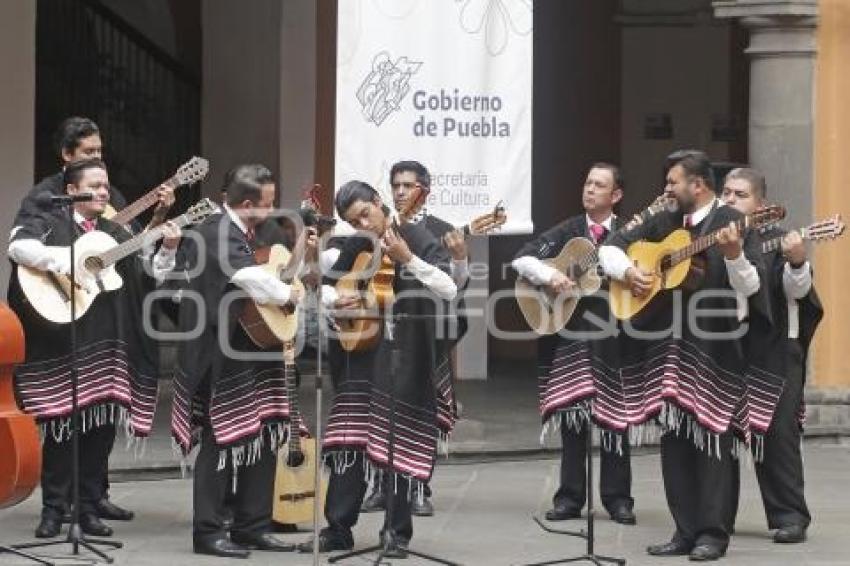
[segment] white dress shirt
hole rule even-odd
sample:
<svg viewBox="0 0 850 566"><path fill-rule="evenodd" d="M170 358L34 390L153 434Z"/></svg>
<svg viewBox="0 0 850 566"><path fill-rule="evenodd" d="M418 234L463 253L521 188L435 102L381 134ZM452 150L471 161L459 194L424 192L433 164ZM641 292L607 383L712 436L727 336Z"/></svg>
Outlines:
<svg viewBox="0 0 850 566"><path fill-rule="evenodd" d="M511 264L518 274L530 282L534 285L545 285L549 283L554 275L558 271L553 267L549 266L535 256L527 255L514 259ZM598 224L602 225L610 234L614 217L613 213L602 222ZM590 217L586 215L587 226L589 227L597 223L593 221Z"/></svg>
<svg viewBox="0 0 850 566"><path fill-rule="evenodd" d="M244 291L256 302L260 304L270 303L280 305L288 304L291 293L291 287L267 271L260 265L241 268L231 276L230 282ZM225 203L223 207L224 211L243 233L247 233L248 229L237 214Z"/></svg>
<svg viewBox="0 0 850 566"><path fill-rule="evenodd" d="M803 298L811 291L812 285L812 272L810 264L807 260L803 265L796 269L792 268L788 262L785 263L783 274L783 287L787 301L788 319L788 337L794 339L799 338L799 307L796 301Z"/></svg>

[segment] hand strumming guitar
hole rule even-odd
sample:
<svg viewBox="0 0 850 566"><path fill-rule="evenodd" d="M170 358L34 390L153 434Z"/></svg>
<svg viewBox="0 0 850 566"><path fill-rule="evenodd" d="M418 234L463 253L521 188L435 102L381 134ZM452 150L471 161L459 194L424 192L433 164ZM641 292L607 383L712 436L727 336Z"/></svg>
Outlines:
<svg viewBox="0 0 850 566"><path fill-rule="evenodd" d="M655 277L652 273L646 272L637 267L629 267L625 273L625 281L629 286L633 296L641 298L647 296L653 287Z"/></svg>
<svg viewBox="0 0 850 566"><path fill-rule="evenodd" d="M468 255L468 250L464 236L459 230L451 230L445 234L443 240L446 247L455 261L461 261L467 259Z"/></svg>
<svg viewBox="0 0 850 566"><path fill-rule="evenodd" d="M556 271L552 276L550 280L546 285L550 292L556 295L570 292L575 286L575 282L560 271Z"/></svg>

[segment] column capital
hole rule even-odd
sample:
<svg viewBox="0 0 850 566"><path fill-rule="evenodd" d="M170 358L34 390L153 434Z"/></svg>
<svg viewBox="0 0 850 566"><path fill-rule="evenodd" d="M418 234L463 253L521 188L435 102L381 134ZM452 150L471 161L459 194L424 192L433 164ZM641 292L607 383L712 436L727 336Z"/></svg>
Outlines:
<svg viewBox="0 0 850 566"><path fill-rule="evenodd" d="M715 17L720 18L737 18L746 19L755 18L766 23L774 19L787 20L816 18L818 14L818 0L713 0L712 5Z"/></svg>

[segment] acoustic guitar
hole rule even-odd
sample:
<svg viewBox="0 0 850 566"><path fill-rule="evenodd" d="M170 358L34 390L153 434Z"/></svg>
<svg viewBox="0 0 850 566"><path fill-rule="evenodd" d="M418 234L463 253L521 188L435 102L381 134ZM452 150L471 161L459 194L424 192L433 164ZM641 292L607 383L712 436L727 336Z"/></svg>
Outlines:
<svg viewBox="0 0 850 566"><path fill-rule="evenodd" d="M839 214L834 217L811 224L809 226L799 229L799 233L804 240L809 240L815 242L834 239L842 235L845 229L845 225ZM781 244L783 237L779 236L764 241L762 244L762 252L766 254L781 248Z"/></svg>
<svg viewBox="0 0 850 566"><path fill-rule="evenodd" d="M50 322L62 324L71 322L71 293L75 298L75 312L77 320L84 315L100 293L113 291L123 287L123 280L115 268L115 264L122 259L161 239L165 229L164 225L138 235L120 244L108 234L96 230L83 234L74 242L76 281L72 284L70 276L39 270L23 265L18 266L17 275L20 286L26 298L37 313ZM180 216L172 220L179 228L201 222L208 216L218 211L218 206L208 199L203 199ZM93 281L97 287L86 288L81 285L80 281ZM59 247L60 253L70 253L67 247Z"/></svg>
<svg viewBox="0 0 850 566"><path fill-rule="evenodd" d="M539 335L551 335L561 330L569 321L573 315L581 298L595 293L600 289L602 280L598 272L597 246L587 238L577 237L567 242L555 258L541 260L544 264L554 268L563 273L574 282L575 286L570 293L553 294L546 285L536 285L521 276L515 280L515 296L518 305L529 327ZM661 195L634 219L622 227L618 232L625 232L654 215L668 208L668 200L665 195Z"/></svg>
<svg viewBox="0 0 850 566"><path fill-rule="evenodd" d="M290 340L283 344L284 374L290 409L290 436L286 447L281 449L277 463L274 491L273 508L273 520L279 523L290 524L309 522L313 520L314 505L317 494L316 485L316 440L312 438L301 438L299 432L302 419L295 376L294 342ZM318 491L319 503L323 508L327 489L327 484L323 481Z"/></svg>
<svg viewBox="0 0 850 566"><path fill-rule="evenodd" d="M360 312L363 318L357 318L356 311L349 316L339 313L336 321L339 328L337 334L341 347L347 351L366 351L376 347L381 337L381 326L380 313L390 307L394 299L393 286L395 267L386 255L382 255L380 265L376 267L374 254L362 251L357 257L349 273L340 278L336 285L339 295L358 295L361 301ZM500 201L493 210L474 219L459 230L465 235L482 235L497 229L506 223L507 215ZM404 221L414 214L424 201L427 194L423 191L415 198L410 199L411 203L405 211L399 213L399 218ZM392 229L397 229L397 224Z"/></svg>
<svg viewBox="0 0 850 566"><path fill-rule="evenodd" d="M41 465L41 445L38 431L34 418L21 412L17 407L13 386L13 366L25 359L25 345L22 325L14 313L4 304L0 302L0 456L0 509L13 506L25 500L39 484Z"/></svg>
<svg viewBox="0 0 850 566"><path fill-rule="evenodd" d="M350 271L339 279L335 287L339 296L358 296L360 300L359 316L354 312L349 316L337 318L338 329L337 334L341 347L346 351L366 351L376 348L381 336L381 324L380 313L389 309L394 301L395 263L384 253L360 252L355 260ZM409 198L404 210L394 213L391 226L387 229L399 233L400 224L408 221L424 204L430 189L418 185Z"/></svg>
<svg viewBox="0 0 850 566"><path fill-rule="evenodd" d="M312 214L306 215L314 225L309 227L306 222L293 247L292 254L281 243L255 250L254 257L257 265L304 296L305 288L297 273L305 258L307 237L313 233L320 232L335 223L334 219L318 214L318 195L319 185L314 185L307 197L302 203L302 208L308 209ZM259 304L251 300L247 300L239 317L239 322L249 337L258 347L265 349L280 345L294 339L298 330L298 308L294 305Z"/></svg>
<svg viewBox="0 0 850 566"><path fill-rule="evenodd" d="M677 229L660 242L637 241L630 245L627 251L627 255L636 267L654 275L653 286L645 297L636 297L632 295L629 285L624 281L612 280L610 288L610 304L612 312L618 320L632 319L644 310L661 291L674 289L682 286L691 274L691 264L694 256L706 250L717 243L719 230L692 240L690 232L684 229ZM787 212L782 206L766 206L759 209L735 222L739 231L743 234L746 229L756 229L782 220Z"/></svg>
<svg viewBox="0 0 850 566"><path fill-rule="evenodd" d="M139 215L158 202L159 196L159 185L120 211L117 211L108 203L102 216L120 225L126 226ZM174 189L181 186L188 185L201 181L205 178L209 170L209 161L203 158L195 156L179 167L173 176L161 183Z"/></svg>

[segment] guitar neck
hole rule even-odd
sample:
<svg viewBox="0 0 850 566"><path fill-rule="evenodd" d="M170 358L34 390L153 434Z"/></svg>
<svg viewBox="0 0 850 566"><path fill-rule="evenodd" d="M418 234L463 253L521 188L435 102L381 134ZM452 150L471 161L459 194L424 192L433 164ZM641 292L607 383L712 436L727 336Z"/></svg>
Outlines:
<svg viewBox="0 0 850 566"><path fill-rule="evenodd" d="M301 417L300 408L298 402L297 388L295 382L295 364L288 362L284 362L284 375L285 385L288 397L290 417L290 430L289 449L292 453L301 451L300 444L300 429Z"/></svg>
<svg viewBox="0 0 850 566"><path fill-rule="evenodd" d="M116 223L125 226L146 210L155 204L159 198L159 187L153 189L117 213L111 220ZM163 184L176 189L176 180L173 176L163 183Z"/></svg>
<svg viewBox="0 0 850 566"><path fill-rule="evenodd" d="M720 229L704 236L699 237L686 246L670 254L670 267L674 266L681 262L690 258L704 251L717 243L719 234L722 229ZM747 222L747 217L734 221L739 232L743 232Z"/></svg>
<svg viewBox="0 0 850 566"><path fill-rule="evenodd" d="M136 236L114 247L98 256L104 266L109 266L134 253L142 249L145 245L155 243L163 237L165 229L165 225L161 225ZM191 223L190 219L185 214L172 220L179 228L183 228Z"/></svg>
<svg viewBox="0 0 850 566"><path fill-rule="evenodd" d="M762 244L762 253L766 254L780 249L783 236L778 236L765 241ZM801 228L799 232L801 236L804 240L810 239L810 234L808 226L807 228Z"/></svg>

